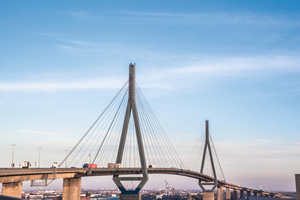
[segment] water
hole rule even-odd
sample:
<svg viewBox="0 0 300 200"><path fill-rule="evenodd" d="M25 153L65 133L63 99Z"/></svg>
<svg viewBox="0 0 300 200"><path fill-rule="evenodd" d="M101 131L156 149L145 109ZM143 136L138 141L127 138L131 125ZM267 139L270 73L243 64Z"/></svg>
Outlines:
<svg viewBox="0 0 300 200"><path fill-rule="evenodd" d="M117 197L91 197L91 200L119 200L119 198ZM28 200L52 200L52 198L31 198Z"/></svg>

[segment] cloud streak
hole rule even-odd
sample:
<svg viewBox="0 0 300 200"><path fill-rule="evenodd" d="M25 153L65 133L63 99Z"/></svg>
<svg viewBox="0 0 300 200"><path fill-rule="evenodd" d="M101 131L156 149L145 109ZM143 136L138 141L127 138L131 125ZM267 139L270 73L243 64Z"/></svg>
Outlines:
<svg viewBox="0 0 300 200"><path fill-rule="evenodd" d="M25 130L21 130L21 132L33 133L37 134L41 134L45 135L43 134L50 135L59 135L57 133L45 132L41 131L37 131Z"/></svg>
<svg viewBox="0 0 300 200"><path fill-rule="evenodd" d="M87 80L81 80L81 81L59 82L47 82L49 83L44 82L14 83L0 83L0 91L40 91L59 90L63 90L84 89L116 89L121 88L124 83L120 83L122 82L118 80Z"/></svg>
<svg viewBox="0 0 300 200"><path fill-rule="evenodd" d="M127 20L132 22L136 21L137 22L144 21L142 22L161 23L168 23L172 22L188 24L204 24L208 25L215 24L240 25L266 26L270 27L270 26L278 28L296 27L300 26L300 15L292 16L282 15L264 15L250 12L246 13L235 12L235 13L220 12L210 13L205 12L197 13L184 13L150 12L136 12L118 11L110 13L104 12L100 15L89 12L83 11L77 12L71 12L67 14L70 16L85 19L93 20L94 19L108 18L116 20L118 19Z"/></svg>
<svg viewBox="0 0 300 200"><path fill-rule="evenodd" d="M254 56L252 57L201 57L197 60L187 59L193 61L186 62L182 68L182 64L180 67L173 67L165 69L147 68L139 74L138 83L140 87L145 88L165 90L172 90L182 88L192 88L198 85L206 83L217 78L223 77L222 81L226 81L226 79L238 79L250 77L265 77L276 76L288 73L300 73L300 60L299 56ZM105 78L93 78L81 77L77 80L61 81L63 80L43 81L36 81L32 82L28 81L20 82L0 82L0 91L41 91L58 90L91 89L116 89L121 87L126 81L126 77L113 77L113 78L103 75ZM171 65L176 63L170 63Z"/></svg>
<svg viewBox="0 0 300 200"><path fill-rule="evenodd" d="M217 82L223 82L227 80L234 81L232 80L239 81L246 78L258 78L263 80L270 77L276 77L291 74L296 74L300 72L300 60L298 56L260 56L238 57L204 57L197 60L189 59L182 59L185 60L191 60L187 62L179 65L181 66L162 70L160 68L157 74L157 69L147 73L148 75L142 74L143 83L140 83L141 87L157 88L161 87L171 89L200 87L200 85L204 85L208 86Z"/></svg>
<svg viewBox="0 0 300 200"><path fill-rule="evenodd" d="M261 142L270 143L272 142L273 144L273 141L260 139L253 139L253 140Z"/></svg>

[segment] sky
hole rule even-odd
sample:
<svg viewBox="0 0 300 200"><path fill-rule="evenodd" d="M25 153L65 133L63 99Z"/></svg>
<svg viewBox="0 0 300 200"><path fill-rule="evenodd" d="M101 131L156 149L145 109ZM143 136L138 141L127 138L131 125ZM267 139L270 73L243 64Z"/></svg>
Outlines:
<svg viewBox="0 0 300 200"><path fill-rule="evenodd" d="M50 167L53 161L61 161L65 155L65 151L72 148L112 99L128 78L128 63L136 63L136 80L172 143L183 161L191 146L204 132L206 118L210 123L210 131L227 181L245 186L273 190L295 191L295 174L300 172L300 116L300 6L298 1L230 1L173 1L37 1L5 1L0 1L0 135L0 168L10 167L12 160L12 144L16 144L14 154L14 161L17 166L26 159L33 163L38 162L39 152L38 147L42 147L41 154L41 167ZM198 189L197 180L173 176L152 176L144 188L164 188L164 179L167 179L171 187L191 189ZM94 188L116 187L110 177L84 178L82 186ZM58 180L47 187L62 187L62 181ZM23 189L29 188L29 183L25 182Z"/></svg>

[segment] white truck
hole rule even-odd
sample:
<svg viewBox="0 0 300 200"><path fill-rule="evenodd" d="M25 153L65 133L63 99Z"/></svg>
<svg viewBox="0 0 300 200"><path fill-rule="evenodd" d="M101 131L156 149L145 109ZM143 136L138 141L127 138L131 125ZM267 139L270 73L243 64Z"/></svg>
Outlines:
<svg viewBox="0 0 300 200"><path fill-rule="evenodd" d="M121 164L117 163L108 163L108 168L121 168Z"/></svg>
<svg viewBox="0 0 300 200"><path fill-rule="evenodd" d="M59 166L57 162L53 162L51 169L52 168L59 168Z"/></svg>
<svg viewBox="0 0 300 200"><path fill-rule="evenodd" d="M25 169L30 169L31 164L30 163L29 161L23 161L22 164L22 168Z"/></svg>

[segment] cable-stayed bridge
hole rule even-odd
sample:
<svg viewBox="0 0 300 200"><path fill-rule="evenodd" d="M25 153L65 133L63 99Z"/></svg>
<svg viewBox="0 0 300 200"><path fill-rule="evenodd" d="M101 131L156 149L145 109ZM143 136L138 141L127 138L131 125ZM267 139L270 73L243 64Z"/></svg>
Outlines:
<svg viewBox="0 0 300 200"><path fill-rule="evenodd" d="M255 196L263 191L236 185L231 183L227 183L211 138L209 131L209 123L207 119L204 137L204 142L197 141L186 158L182 161L167 136L142 92L135 80L135 64L129 64L129 79L92 125L62 161L59 168L45 169L46 168L26 169L0 169L0 183L2 183L2 195L16 197L20 197L22 189L22 181L32 181L33 186L47 185L49 180L53 180L63 178L63 200L75 200L80 199L81 183L81 178L88 176L99 176L112 175L115 183L121 192L120 199L124 200L129 199L141 199L140 191L147 182L149 178L148 174L169 174L183 176L193 178L199 180L199 186L203 191L203 200L214 200L214 190L217 189L218 193L218 200L223 200L223 187L226 187L226 200L231 199L231 190L233 190L233 199L237 200L238 196L238 189L240 198L245 198L245 191L248 198L251 194ZM126 189L123 184L126 181L138 182L137 188ZM35 180L42 180L42 183L36 183ZM84 163L88 163L84 169L82 167Z"/></svg>

